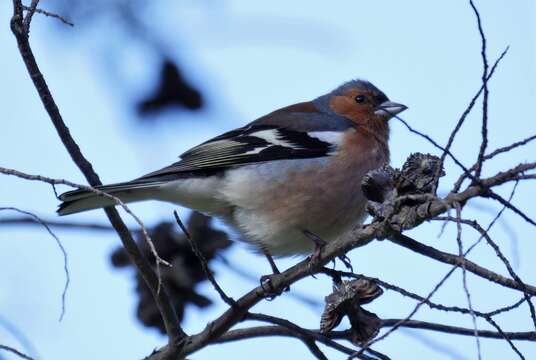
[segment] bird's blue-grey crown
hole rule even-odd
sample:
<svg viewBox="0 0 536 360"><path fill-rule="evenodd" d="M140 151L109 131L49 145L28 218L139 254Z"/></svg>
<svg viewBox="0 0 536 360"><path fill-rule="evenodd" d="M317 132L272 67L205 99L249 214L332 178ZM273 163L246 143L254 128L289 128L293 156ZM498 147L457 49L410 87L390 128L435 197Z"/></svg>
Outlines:
<svg viewBox="0 0 536 360"><path fill-rule="evenodd" d="M329 95L342 95L346 92L351 89L360 89L372 92L376 96L385 98L385 101L389 100L386 95L374 85L370 82L366 80L358 79L354 79L356 80L351 80L341 85L332 91Z"/></svg>
<svg viewBox="0 0 536 360"><path fill-rule="evenodd" d="M330 108L329 103L331 96L338 96L342 95L351 89L360 89L372 92L376 98L382 102L389 100L385 94L369 81L360 79L354 79L356 80L351 80L341 85L330 92L315 99L313 102L318 109L323 112L333 114L333 110Z"/></svg>

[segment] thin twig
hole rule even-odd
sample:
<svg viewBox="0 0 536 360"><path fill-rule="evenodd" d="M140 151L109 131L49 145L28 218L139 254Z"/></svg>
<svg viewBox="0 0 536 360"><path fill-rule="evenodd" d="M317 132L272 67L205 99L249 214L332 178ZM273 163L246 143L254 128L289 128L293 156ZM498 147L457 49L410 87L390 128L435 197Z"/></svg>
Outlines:
<svg viewBox="0 0 536 360"><path fill-rule="evenodd" d="M260 283L259 282L260 276L253 274L242 268L235 263L231 263L224 255L218 254L217 258L225 267L244 279L256 284ZM296 301L304 304L316 310L321 309L324 304L315 298L309 295L295 291L288 291L287 296L292 298ZM1 218L0 223L1 225Z"/></svg>
<svg viewBox="0 0 536 360"><path fill-rule="evenodd" d="M462 257L456 257L419 243L412 239L402 234L395 234L394 238L390 240L402 246L408 247L412 250L432 257L437 260L446 262L454 265L440 281L436 285L424 300L429 300L433 295L462 263L468 269L472 272L489 280L494 281L500 279L512 285L512 281L488 270L482 268L466 259L465 256L482 240L482 236L465 251ZM369 345L385 338L405 322L403 321L396 325L382 336L371 341ZM488 232L500 217L506 208L504 206L490 223L485 231ZM416 313L424 301L422 301L416 305L414 309L404 320L409 320ZM509 200L513 199L517 186L517 181L510 195ZM521 287L519 283L515 282L519 290L525 292L527 287ZM489 318L488 321L499 330L498 325ZM486 187L486 180L477 185ZM513 344L510 344L519 355L520 353ZM452 204L456 204L461 202L453 201Z"/></svg>
<svg viewBox="0 0 536 360"><path fill-rule="evenodd" d="M296 332L289 329L289 327L280 325L274 325L270 326L260 326L244 328L228 331L211 344L217 344L258 337L277 336L285 336L296 337ZM456 335L469 336L473 336L473 329L446 325L415 320L411 320L403 324L402 327L434 331ZM501 333L487 330L480 330L480 335L482 338L495 339L502 339L505 337L514 341L525 341L536 342L536 332L505 332ZM351 332L347 331L332 331L324 335L331 340L347 340ZM381 327L388 328L398 323L401 319L385 319L381 321ZM300 328L305 331L310 332L312 336L320 333L318 329L306 329Z"/></svg>
<svg viewBox="0 0 536 360"><path fill-rule="evenodd" d="M479 232L479 233L494 250L498 258L502 261L511 277L519 283L522 289L526 288L525 284L518 275L513 269L510 263L500 249L500 247L492 240L487 231L483 228L481 226L476 220L469 220L460 218L456 219L449 217L437 217L438 220L456 222L460 224L466 224L474 229ZM536 310L533 305L531 300L531 296L525 291L523 291L525 301L526 301L529 307L533 323L536 330Z"/></svg>
<svg viewBox="0 0 536 360"><path fill-rule="evenodd" d="M32 12L39 13L48 17L56 18L66 25L73 27L74 27L74 24L66 19L60 15L39 8L35 8ZM31 8L23 5L23 9L31 12Z"/></svg>
<svg viewBox="0 0 536 360"><path fill-rule="evenodd" d="M523 297L511 305L505 306L489 312L486 314L490 316L490 317L495 316L502 313L511 311L512 310L517 308L526 301L525 297Z"/></svg>
<svg viewBox="0 0 536 360"><path fill-rule="evenodd" d="M425 329L453 334L461 335L474 336L474 329L458 327L421 321L415 320L403 321L402 327ZM502 339L505 337L512 340L531 341L536 341L536 332L504 332L503 334L487 330L479 330L479 336L483 338ZM386 319L382 321L382 327L388 327L393 326L401 321L401 319Z"/></svg>
<svg viewBox="0 0 536 360"><path fill-rule="evenodd" d="M467 280L467 273L465 265L465 262L462 262L462 283L464 291L466 296L468 308L469 308L474 330L474 334L477 348L477 355L479 360L482 359L480 342L478 329L476 316L472 306L471 295L468 287ZM461 213L461 208L460 204L456 203L455 205L456 215L457 236L456 237L459 253L458 252L459 257L463 258L464 254L462 238Z"/></svg>
<svg viewBox="0 0 536 360"><path fill-rule="evenodd" d="M27 12L27 13L22 22L26 33L29 34L30 30L31 21L33 16L36 11L39 1L40 0L32 0L30 6L26 8ZM25 7L23 6L22 6L23 10Z"/></svg>
<svg viewBox="0 0 536 360"><path fill-rule="evenodd" d="M506 200L501 196L491 190L490 189L487 195L487 196L497 201L503 205L505 207L509 209L518 215L526 221L532 225L536 226L536 221L532 219L522 211L512 204L511 201ZM517 182L520 179L516 179Z"/></svg>
<svg viewBox="0 0 536 360"><path fill-rule="evenodd" d="M497 329L500 336L507 341L510 346L515 353L519 356L521 360L525 360L524 356L521 352L515 345L512 340L513 340L508 334L504 332L500 326L490 317L486 319L489 323ZM479 334L483 337L484 337L482 333Z"/></svg>
<svg viewBox="0 0 536 360"><path fill-rule="evenodd" d="M468 168L459 161L452 153L449 149L440 145L428 135L415 129L409 125L406 121L397 115L395 115L395 118L402 122L403 125L411 132L422 137L432 144L435 147L440 150L445 154L449 155L452 160L461 168L466 176L476 181L476 179L470 172Z"/></svg>
<svg viewBox="0 0 536 360"><path fill-rule="evenodd" d="M224 290L218 284L208 266L208 262L187 229L182 222L176 210L173 213L176 221L179 226L185 235L189 243L192 250L198 259L202 267L203 271L205 275L212 285L224 302L232 307L236 306L235 300L225 294Z"/></svg>
<svg viewBox="0 0 536 360"><path fill-rule="evenodd" d="M472 110L477 100L480 96L484 89L484 84L482 84L477 92L473 97L468 105L458 120L454 128L451 132L440 161L441 165L443 165L446 157L452 145L457 134L464 122L467 117ZM486 79L485 80L486 84L492 78L495 71L497 67L502 60L508 52L509 47L508 45L505 49L497 59L493 65Z"/></svg>
<svg viewBox="0 0 536 360"><path fill-rule="evenodd" d="M53 185L59 185L57 184L66 185L75 188L88 191L100 196L106 197L122 208L125 212L131 216L140 227L143 235L153 254L156 258L156 262L167 266L171 266L170 263L159 257L154 244L144 224L140 218L130 210L130 209L122 200L117 197L90 186L78 184L64 179L55 179L40 175L35 175L29 174L13 169L2 167L0 167L0 173L2 174L15 176L27 180L44 182Z"/></svg>
<svg viewBox="0 0 536 360"><path fill-rule="evenodd" d="M483 67L482 81L483 89L482 114L482 126L481 130L482 136L481 146L480 147L476 164L475 175L476 179L480 178L484 157L488 142L488 105L489 91L487 82L488 72L488 63L486 51L486 37L483 28L480 14L473 1L474 0L470 0L469 3L475 14L477 21L478 29L481 39L481 52Z"/></svg>
<svg viewBox="0 0 536 360"><path fill-rule="evenodd" d="M8 319L0 314L0 327L4 328L6 332L13 336L17 341L19 343L20 343L27 353L31 354L32 357L40 358L36 349L34 345L21 329L20 329Z"/></svg>
<svg viewBox="0 0 536 360"><path fill-rule="evenodd" d="M0 211L8 210L17 212L31 217L34 221L43 226L46 230L52 237L55 241L63 255L63 259L65 278L65 282L61 297L61 310L59 320L61 322L64 316L66 307L66 296L70 281L70 275L68 265L68 256L66 251L62 243L58 237L50 228L47 223L43 221L40 217L30 212L26 211L13 207L0 207Z"/></svg>
<svg viewBox="0 0 536 360"><path fill-rule="evenodd" d="M492 159L498 155L503 153L508 152L518 147L523 146L527 144L536 139L536 135L532 135L522 140L518 141L506 146L498 148L490 153L484 156L483 161L487 161ZM466 173L462 173L454 185L452 192L456 192L460 190L463 181L467 178L465 174ZM477 164L475 164L469 169L470 173L476 169ZM530 176L527 178L531 178Z"/></svg>
<svg viewBox="0 0 536 360"><path fill-rule="evenodd" d="M55 228L69 230L79 230L98 231L96 232L102 231L106 232L115 231L113 227L109 225L102 224L96 223L86 223L78 222L60 221L49 219L39 216L43 222L51 228ZM8 217L4 218L0 218L0 226L18 226L22 225L41 226L40 222L31 217Z"/></svg>
<svg viewBox="0 0 536 360"><path fill-rule="evenodd" d="M12 347L5 345L0 344L0 349L10 352L18 356L23 359L30 360L34 360L33 358Z"/></svg>
<svg viewBox="0 0 536 360"><path fill-rule="evenodd" d="M392 236L389 240L394 243L413 251L444 263L455 265L455 268L462 265L462 262L468 271L484 279L515 290L523 291L522 286L514 280L505 277L462 257L441 251L421 243L405 235L401 234ZM531 285L527 285L527 292L532 295L536 295L536 287ZM465 253L466 256L474 247L474 243Z"/></svg>
<svg viewBox="0 0 536 360"><path fill-rule="evenodd" d="M343 346L335 342L325 335L318 331L305 329L288 320L269 315L254 313L248 313L246 317L251 320L261 321L282 326L294 331L300 335L309 337L346 354L350 354L354 353L354 350ZM372 349L368 349L371 355L384 360L388 360L389 357ZM363 354L365 359L370 359L367 355ZM347 336L347 340L351 337Z"/></svg>

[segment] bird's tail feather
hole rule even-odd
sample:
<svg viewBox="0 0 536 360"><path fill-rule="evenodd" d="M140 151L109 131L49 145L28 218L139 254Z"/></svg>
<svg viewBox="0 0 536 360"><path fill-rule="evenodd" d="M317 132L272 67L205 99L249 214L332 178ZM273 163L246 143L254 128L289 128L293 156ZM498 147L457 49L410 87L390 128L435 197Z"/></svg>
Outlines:
<svg viewBox="0 0 536 360"><path fill-rule="evenodd" d="M60 216L72 214L99 208L102 208L117 205L113 199L85 190L74 190L62 194L59 198L63 201L59 206L57 212ZM140 182L133 181L129 182L94 187L97 189L118 198L124 203L129 203L149 199L153 197L156 191L163 183L159 181L147 182L148 181Z"/></svg>

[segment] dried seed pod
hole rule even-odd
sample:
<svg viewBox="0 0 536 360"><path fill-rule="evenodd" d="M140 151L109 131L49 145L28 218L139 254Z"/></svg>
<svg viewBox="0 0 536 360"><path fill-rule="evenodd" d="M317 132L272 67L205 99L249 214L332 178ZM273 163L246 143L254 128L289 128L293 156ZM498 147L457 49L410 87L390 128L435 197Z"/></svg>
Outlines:
<svg viewBox="0 0 536 360"><path fill-rule="evenodd" d="M432 193L437 184L439 178L445 174L442 168L440 168L441 164L440 158L431 154L413 153L408 158L395 180L395 186L399 195L413 193Z"/></svg>
<svg viewBox="0 0 536 360"><path fill-rule="evenodd" d="M321 319L320 328L321 333L326 333L330 331L339 324L344 316L348 316L352 325L352 332L356 332L356 339L364 337L364 334L372 334L371 329L375 327L372 315L377 318L377 316L368 312L361 308L361 305L369 303L381 295L383 291L374 281L363 278L350 281L343 281L339 284L334 285L334 291L324 299L326 303ZM368 318L371 323L365 323Z"/></svg>

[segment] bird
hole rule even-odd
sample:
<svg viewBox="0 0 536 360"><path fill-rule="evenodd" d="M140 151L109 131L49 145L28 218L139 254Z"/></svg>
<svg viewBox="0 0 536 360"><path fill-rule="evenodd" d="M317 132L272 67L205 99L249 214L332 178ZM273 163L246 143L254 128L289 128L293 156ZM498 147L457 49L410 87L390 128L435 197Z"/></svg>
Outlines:
<svg viewBox="0 0 536 360"><path fill-rule="evenodd" d="M389 163L389 119L408 108L404 105L391 101L384 93L369 81L356 79L344 83L328 93L306 102L297 103L274 111L240 128L226 132L194 147L182 154L178 162L130 181L95 187L100 191L110 194L126 203L148 200L158 200L180 205L218 218L235 230L240 239L251 245L254 251L273 257L304 256L317 253L321 246L334 240L363 223L366 217L366 199L361 188L361 181L368 172ZM85 190L74 190L61 194L58 215L65 215L117 205L113 199Z"/></svg>

